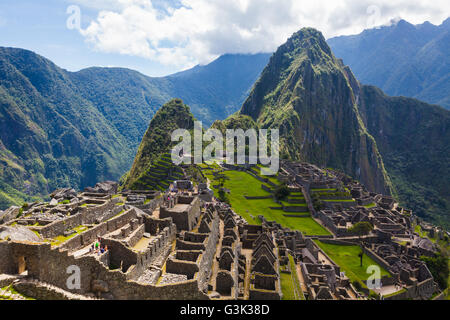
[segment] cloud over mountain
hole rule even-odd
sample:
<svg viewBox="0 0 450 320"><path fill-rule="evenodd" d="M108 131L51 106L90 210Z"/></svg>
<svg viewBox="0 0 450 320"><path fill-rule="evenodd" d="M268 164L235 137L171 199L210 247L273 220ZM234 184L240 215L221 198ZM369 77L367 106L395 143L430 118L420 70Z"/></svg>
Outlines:
<svg viewBox="0 0 450 320"><path fill-rule="evenodd" d="M287 0L229 0L225 1L211 0L105 0L99 1L75 0L74 2L86 8L97 10L98 14L81 33L96 50L113 53L143 57L166 64L188 67L198 63L203 64L224 53L245 53L272 52L292 34L301 27L310 26L322 30L326 37L360 32L364 29L388 23L393 19L400 17L417 24L429 19L431 23L439 23L450 14L450 2L443 0L430 2L421 0L401 0L393 4L387 0L377 1L376 5L373 0L351 0L335 1L323 0L309 1Z"/></svg>

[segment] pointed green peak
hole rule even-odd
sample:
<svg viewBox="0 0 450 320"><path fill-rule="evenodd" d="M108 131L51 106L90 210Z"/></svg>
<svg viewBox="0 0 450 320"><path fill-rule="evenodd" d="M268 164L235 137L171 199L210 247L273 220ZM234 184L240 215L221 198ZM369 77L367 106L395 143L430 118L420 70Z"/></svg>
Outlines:
<svg viewBox="0 0 450 320"><path fill-rule="evenodd" d="M173 144L171 140L172 132L178 129L182 129L193 130L195 119L191 112L189 107L183 103L182 99L173 99L161 107L152 119L148 128L142 140L132 167L125 182L125 188L149 188L156 187L148 183L156 181L158 177L162 180L163 176L155 175L154 170L156 164L158 173L168 168L167 173L173 173L176 169L171 169L173 166L170 159L170 151Z"/></svg>

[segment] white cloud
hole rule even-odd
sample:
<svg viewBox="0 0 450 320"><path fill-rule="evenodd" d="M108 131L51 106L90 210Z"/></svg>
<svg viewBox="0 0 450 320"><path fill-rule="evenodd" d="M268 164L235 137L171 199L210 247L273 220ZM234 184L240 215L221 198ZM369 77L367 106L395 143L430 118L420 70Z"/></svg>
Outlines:
<svg viewBox="0 0 450 320"><path fill-rule="evenodd" d="M99 11L96 19L85 29L81 31L87 40L98 50L148 58L165 64L186 67L199 63L207 63L219 55L227 53L252 53L273 51L293 33L303 27L314 27L322 31L327 38L338 35L358 33L367 28L388 23L393 19L400 17L413 23L420 23L426 20L436 24L447 18L450 12L450 2L446 0L436 0L432 2L424 0L381 0L346 0L340 1L318 0L310 1L288 0L172 0L168 2L161 0L72 0L77 3Z"/></svg>

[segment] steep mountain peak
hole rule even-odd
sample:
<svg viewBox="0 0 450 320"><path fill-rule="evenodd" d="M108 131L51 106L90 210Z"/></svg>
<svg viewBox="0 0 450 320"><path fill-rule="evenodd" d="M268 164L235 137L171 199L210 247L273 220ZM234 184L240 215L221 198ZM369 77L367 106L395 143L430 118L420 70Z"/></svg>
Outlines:
<svg viewBox="0 0 450 320"><path fill-rule="evenodd" d="M240 114L252 117L259 127L265 128L280 129L280 155L295 159L340 169L364 182L371 190L386 193L390 193L390 182L387 176L374 139L368 134L357 107L360 88L350 69L344 66L342 62L335 58L321 33L315 29L304 28L289 38L272 57L242 108Z"/></svg>
<svg viewBox="0 0 450 320"><path fill-rule="evenodd" d="M156 180L152 174L154 174L151 169L161 160L166 168L172 168L169 152L172 145L171 138L172 132L177 129L182 129L193 130L195 119L191 112L189 107L183 103L182 99L173 99L159 109L151 121L147 131L143 138L139 148L131 170L125 182L125 187L133 189L138 188L142 188L157 187L157 185L148 185ZM161 186L163 190L165 186Z"/></svg>
<svg viewBox="0 0 450 320"><path fill-rule="evenodd" d="M294 56L306 52L314 64L320 61L316 59L324 54L329 58L333 56L330 48L327 43L322 33L314 28L303 28L295 33L288 39L286 43L279 48L275 54L283 54L287 52Z"/></svg>
<svg viewBox="0 0 450 320"><path fill-rule="evenodd" d="M312 28L304 28L295 33L287 40L285 44L281 45L271 58L269 63L263 71L252 92L244 104L240 114L251 116L255 121L264 110L265 106L263 100L266 92L275 91L272 99L277 99L282 92L280 83L291 83L294 87L304 70L321 70L327 72L333 69L339 68L340 64L334 57L324 37L320 31ZM275 105L273 101L268 105Z"/></svg>

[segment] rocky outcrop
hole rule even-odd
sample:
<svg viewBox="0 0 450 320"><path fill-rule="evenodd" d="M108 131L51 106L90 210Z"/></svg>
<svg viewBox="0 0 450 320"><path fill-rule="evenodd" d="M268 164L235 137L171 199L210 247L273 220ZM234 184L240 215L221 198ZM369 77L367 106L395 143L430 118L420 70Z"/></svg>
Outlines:
<svg viewBox="0 0 450 320"><path fill-rule="evenodd" d="M0 224L6 223L14 219L18 216L20 212L20 208L15 206L13 206L2 212L0 212Z"/></svg>
<svg viewBox="0 0 450 320"><path fill-rule="evenodd" d="M53 199L57 199L59 201L66 200L70 200L76 197L77 197L77 192L72 188L64 188L56 190L49 196Z"/></svg>
<svg viewBox="0 0 450 320"><path fill-rule="evenodd" d="M40 238L33 232L29 229L25 227L19 226L9 227L5 226L1 226L0 229L0 240L4 239L8 239L14 241L20 241L39 242Z"/></svg>
<svg viewBox="0 0 450 320"><path fill-rule="evenodd" d="M107 181L105 182L97 183L94 188L89 187L85 188L85 192L96 193L104 193L112 195L117 193L118 187L118 183L113 181Z"/></svg>

